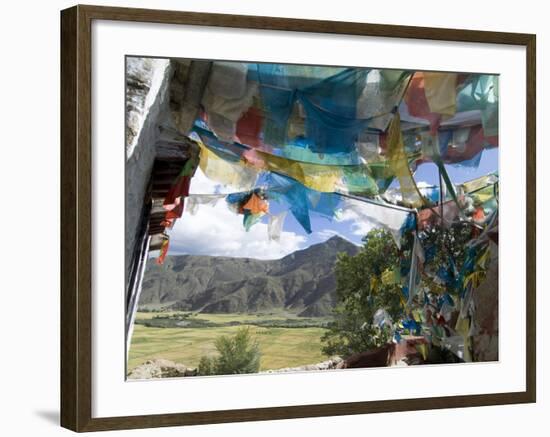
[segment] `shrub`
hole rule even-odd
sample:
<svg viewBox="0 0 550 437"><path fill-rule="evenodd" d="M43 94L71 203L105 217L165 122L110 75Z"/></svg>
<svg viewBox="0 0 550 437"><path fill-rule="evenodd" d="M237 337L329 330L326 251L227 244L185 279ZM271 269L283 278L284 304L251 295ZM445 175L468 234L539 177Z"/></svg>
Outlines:
<svg viewBox="0 0 550 437"><path fill-rule="evenodd" d="M214 375L215 373L216 360L213 358L206 356L202 356L199 363L198 368L198 374L202 376Z"/></svg>
<svg viewBox="0 0 550 437"><path fill-rule="evenodd" d="M261 355L258 342L253 339L248 327L244 327L238 329L234 336L221 336L216 339L215 344L218 356L212 358L203 356L200 361L198 370L200 375L221 375L234 374L257 373L260 367L260 359Z"/></svg>

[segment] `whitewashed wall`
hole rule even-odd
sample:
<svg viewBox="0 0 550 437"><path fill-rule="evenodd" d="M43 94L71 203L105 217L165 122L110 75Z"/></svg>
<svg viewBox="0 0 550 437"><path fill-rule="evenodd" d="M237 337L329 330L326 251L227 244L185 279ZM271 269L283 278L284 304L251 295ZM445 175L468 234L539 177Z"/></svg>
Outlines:
<svg viewBox="0 0 550 437"><path fill-rule="evenodd" d="M126 278L128 276L137 233L141 218L144 199L155 156L155 145L160 135L159 121L166 117L169 112L169 81L171 74L170 64L168 60L143 58L135 58L127 57L126 137L126 181L125 252Z"/></svg>

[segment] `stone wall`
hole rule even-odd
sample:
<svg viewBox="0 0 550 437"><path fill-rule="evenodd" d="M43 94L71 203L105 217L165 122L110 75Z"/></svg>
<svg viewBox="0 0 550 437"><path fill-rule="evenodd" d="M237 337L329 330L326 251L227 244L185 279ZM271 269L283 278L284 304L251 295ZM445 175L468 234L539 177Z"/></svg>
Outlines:
<svg viewBox="0 0 550 437"><path fill-rule="evenodd" d="M128 277L137 234L140 223L145 196L152 168L156 153L155 146L160 134L159 124L169 116L168 91L171 73L170 62L166 59L136 58L128 57L126 65L126 83L127 87L126 100L126 161L125 214L125 257L126 279Z"/></svg>

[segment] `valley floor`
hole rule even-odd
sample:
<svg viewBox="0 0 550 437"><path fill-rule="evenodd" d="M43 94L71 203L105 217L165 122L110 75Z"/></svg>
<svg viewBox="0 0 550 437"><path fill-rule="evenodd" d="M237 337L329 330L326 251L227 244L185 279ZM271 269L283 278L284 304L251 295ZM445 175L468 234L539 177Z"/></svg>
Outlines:
<svg viewBox="0 0 550 437"><path fill-rule="evenodd" d="M241 325L249 326L252 334L259 342L262 354L260 371L290 367L320 362L327 358L321 351L322 346L320 338L326 330L323 325L328 319L320 318L305 319L310 324L319 326L297 327L285 327L285 325L291 326L295 323L301 323L305 320L289 314L198 314L185 319L197 322L181 327L164 327L144 326L149 321L156 321L165 316L177 317L179 313L138 313L130 347L128 371L148 360L162 358L196 368L202 355L216 355L214 342L220 335L232 335ZM202 322L206 326L199 326Z"/></svg>

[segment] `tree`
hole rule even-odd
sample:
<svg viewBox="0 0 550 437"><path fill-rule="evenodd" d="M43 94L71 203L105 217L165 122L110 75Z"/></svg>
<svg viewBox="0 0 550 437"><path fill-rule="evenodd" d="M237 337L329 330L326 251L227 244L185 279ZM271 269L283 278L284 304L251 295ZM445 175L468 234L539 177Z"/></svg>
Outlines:
<svg viewBox="0 0 550 437"><path fill-rule="evenodd" d="M402 291L399 281L388 280L388 276L399 276L400 256L390 233L381 229L373 229L363 239L364 245L357 255L340 254L336 266L337 290L336 288L337 303L333 311L334 319L328 326L328 330L322 338L324 343L323 352L328 355L348 356L354 353L368 350L389 342L391 334L389 328L379 328L373 325L373 318L376 311L381 308L387 311L394 321L403 315L403 308L401 302Z"/></svg>
<svg viewBox="0 0 550 437"><path fill-rule="evenodd" d="M405 317L403 286L406 282L401 279L401 274L408 275L413 237L409 232L402 237L400 251L396 246L391 235L387 231L380 229L373 229L363 239L364 245L356 256L340 254L336 265L337 295L337 303L333 311L334 317L322 339L325 344L322 351L326 354L346 356L378 347L388 342L392 335L390 327L379 328L373 325L374 314L380 309L384 309L394 322ZM423 230L419 235L425 254L425 262L419 287L426 288L436 295L460 292L460 273L469 257L468 243L475 235L475 229L468 223L457 222L445 227L438 226ZM416 304L422 306L422 302Z"/></svg>
<svg viewBox="0 0 550 437"><path fill-rule="evenodd" d="M202 357L200 361L198 370L200 375L221 375L234 374L257 373L260 367L260 361L261 355L258 342L253 339L248 327L243 327L238 329L233 337L224 336L218 337L215 342L215 346L218 353L217 357Z"/></svg>
<svg viewBox="0 0 550 437"><path fill-rule="evenodd" d="M423 275L423 283L431 290L436 293L441 293L447 291L458 291L453 289L449 285L434 281L438 274L455 279L456 272L460 272L463 268L464 263L468 258L468 243L476 236L477 230L468 223L460 222L456 222L449 226L443 227L439 226L426 229L421 233L422 244L425 250L425 259L426 257L425 270L431 271L432 275Z"/></svg>

